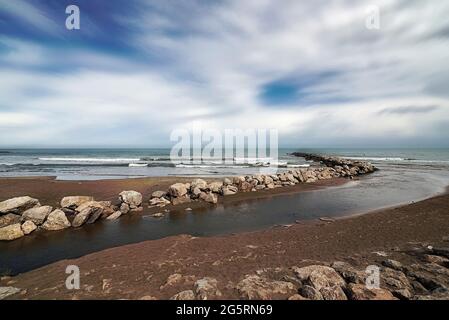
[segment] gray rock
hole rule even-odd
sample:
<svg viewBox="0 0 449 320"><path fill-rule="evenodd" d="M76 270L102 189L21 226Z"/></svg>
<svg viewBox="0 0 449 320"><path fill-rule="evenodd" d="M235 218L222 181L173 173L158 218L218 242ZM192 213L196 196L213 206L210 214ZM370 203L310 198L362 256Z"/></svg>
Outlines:
<svg viewBox="0 0 449 320"><path fill-rule="evenodd" d="M18 197L10 199L0 202L0 214L12 213L16 214L20 214L24 211L28 209L36 206L40 206L40 204L38 200L30 197L28 196L24 196L22 197Z"/></svg>
<svg viewBox="0 0 449 320"><path fill-rule="evenodd" d="M71 225L65 214L62 210L56 209L48 215L47 219L41 227L45 230L53 231L60 230L70 227Z"/></svg>
<svg viewBox="0 0 449 320"><path fill-rule="evenodd" d="M312 287L308 285L305 285L301 287L298 292L304 297L311 300L323 300L323 297L320 292L313 287Z"/></svg>
<svg viewBox="0 0 449 320"><path fill-rule="evenodd" d="M0 229L0 240L10 241L13 240L20 238L24 236L20 223L16 223L16 224L9 225Z"/></svg>
<svg viewBox="0 0 449 320"><path fill-rule="evenodd" d="M91 207L87 207L83 209L75 216L75 217L72 222L72 227L79 227L83 225L89 218L92 213L95 209Z"/></svg>
<svg viewBox="0 0 449 320"><path fill-rule="evenodd" d="M48 215L50 214L53 208L50 206L39 206L41 207L37 207L26 210L22 215L22 219L21 220L22 222L27 221L32 221L34 224L39 225L43 224Z"/></svg>
<svg viewBox="0 0 449 320"><path fill-rule="evenodd" d="M331 267L340 274L341 277L346 281L350 283L358 284L362 284L365 283L365 273L358 270L357 270L349 264L345 262L338 261L333 263L332 263Z"/></svg>

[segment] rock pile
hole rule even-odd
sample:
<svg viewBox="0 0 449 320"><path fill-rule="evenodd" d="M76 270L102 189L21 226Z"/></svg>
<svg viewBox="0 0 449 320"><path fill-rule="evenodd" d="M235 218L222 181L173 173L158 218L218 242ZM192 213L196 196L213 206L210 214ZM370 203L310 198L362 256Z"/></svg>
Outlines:
<svg viewBox="0 0 449 320"><path fill-rule="evenodd" d="M379 268L379 287L374 286L369 280L367 286L367 281L372 274L363 268L358 269L346 262L338 261L331 263L324 263L316 262L302 267L294 266L290 267L266 268L243 276L236 282L219 283L216 279L207 277L207 294L201 295L198 283L205 280L197 281L192 289L178 292L171 299L181 300L208 299L221 299L221 290L227 290L232 299L267 300L279 299L298 300L449 300L449 248L420 247L410 252L403 252L406 263L388 259L379 262L366 261L367 266ZM183 289L189 289L187 285Z"/></svg>
<svg viewBox="0 0 449 320"><path fill-rule="evenodd" d="M95 201L93 197L85 196L72 196L64 197L60 203L60 208L54 208L47 205L41 206L38 200L27 196L9 199L0 203L0 240L15 240L38 230L56 231L72 227L79 227L85 224L91 224L101 219L106 219L110 220L115 219L126 213L142 210L142 195L135 191L123 191L119 196L119 205L114 205L109 201Z"/></svg>

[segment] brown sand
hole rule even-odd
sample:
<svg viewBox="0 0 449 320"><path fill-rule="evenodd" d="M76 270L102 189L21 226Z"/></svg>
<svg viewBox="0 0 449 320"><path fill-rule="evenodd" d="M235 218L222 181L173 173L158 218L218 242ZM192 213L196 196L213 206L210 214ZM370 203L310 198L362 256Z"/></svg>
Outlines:
<svg viewBox="0 0 449 320"><path fill-rule="evenodd" d="M315 221L296 224L289 227L277 227L262 231L232 235L199 238L183 235L118 247L87 255L77 259L61 261L11 278L2 279L0 285L10 285L27 290L23 294L14 298L40 299L45 298L72 299L100 298L109 299L123 298L134 299L149 295L161 299L166 299L178 292L192 288L192 282L187 281L161 289L168 276L175 273L198 278L208 276L216 278L219 282L223 291L223 298L238 298L237 292L231 288L247 274L251 274L263 268L285 267L308 264L312 261L348 260L352 263L362 265L369 260L383 259L374 252L384 251L394 258L402 254L400 249L418 242L441 243L449 234L449 195L445 194L420 202L396 208L387 209L331 222ZM70 264L78 265L81 271L81 290L68 291L65 287L65 267ZM93 185L98 183L87 183L89 191L95 191ZM117 186L106 191L115 193ZM124 181L119 190L129 182ZM143 183L148 190L152 188ZM53 182L44 182L51 186Z"/></svg>

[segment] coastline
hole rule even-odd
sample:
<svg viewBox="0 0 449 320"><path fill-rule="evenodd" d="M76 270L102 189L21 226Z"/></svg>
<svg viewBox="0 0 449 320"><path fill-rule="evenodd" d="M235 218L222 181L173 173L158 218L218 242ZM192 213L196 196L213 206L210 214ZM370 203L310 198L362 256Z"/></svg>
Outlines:
<svg viewBox="0 0 449 320"><path fill-rule="evenodd" d="M261 272L270 274L278 268L287 270L292 266L310 265L317 261L328 263L338 260L347 261L358 267L365 267L369 263L380 263L387 256L406 263L412 259L404 253L412 247L424 248L429 244L446 246L449 226L449 193L400 207L378 210L368 213L327 222L316 220L298 223L290 226L274 227L266 230L222 236L204 237L199 238L186 235L181 235L108 249L71 260L65 260L10 278L2 278L1 285L12 285L26 290L14 298L40 299L44 298L73 299L97 298L102 299L137 299L148 296L158 299L167 299L177 293L192 287L192 280L204 277L212 277L218 281L223 294L221 298L241 298L232 286L248 274ZM78 265L83 275L82 290L75 292L65 289L65 267L68 263ZM164 287L167 280L172 274L179 274L186 276L185 281ZM104 287L105 280L108 284L108 291ZM275 298L288 298L284 295Z"/></svg>

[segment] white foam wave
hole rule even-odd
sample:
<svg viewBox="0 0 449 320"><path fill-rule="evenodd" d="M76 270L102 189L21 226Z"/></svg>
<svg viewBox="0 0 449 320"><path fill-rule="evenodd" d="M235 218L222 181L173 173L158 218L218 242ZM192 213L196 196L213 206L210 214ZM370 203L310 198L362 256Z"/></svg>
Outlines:
<svg viewBox="0 0 449 320"><path fill-rule="evenodd" d="M78 158L58 157L40 157L42 158L37 158L42 161L46 161L75 162L127 162L140 161L140 159L138 158Z"/></svg>

